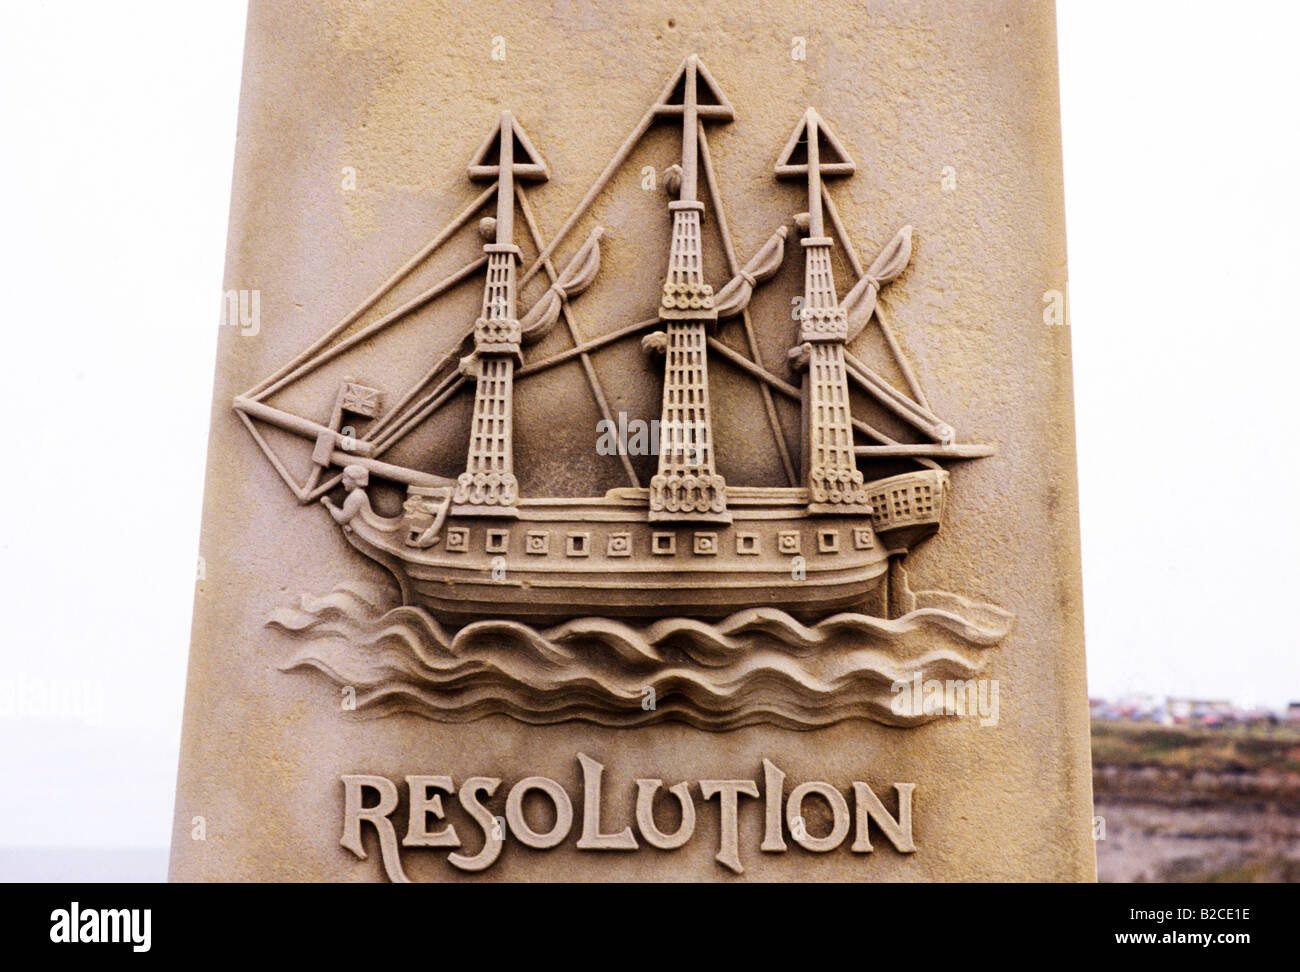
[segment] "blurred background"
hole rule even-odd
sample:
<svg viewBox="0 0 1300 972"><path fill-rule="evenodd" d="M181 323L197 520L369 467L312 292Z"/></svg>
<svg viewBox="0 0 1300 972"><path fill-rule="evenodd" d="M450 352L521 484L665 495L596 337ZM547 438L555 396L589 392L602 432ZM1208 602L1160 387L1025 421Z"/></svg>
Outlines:
<svg viewBox="0 0 1300 972"><path fill-rule="evenodd" d="M1282 38L1300 29L1300 9L1253 0L1234 5L1061 1L1058 15L1088 660L1093 719L1094 780L1099 877L1108 881L1300 880L1300 637L1288 614L1300 575L1292 553L1300 546L1300 510L1295 503L1299 438L1293 429L1300 330L1294 290L1300 247L1293 229L1300 214L1300 134L1291 103L1300 88L1300 63Z"/></svg>
<svg viewBox="0 0 1300 972"><path fill-rule="evenodd" d="M1104 881L1300 879L1300 648L1288 610L1299 575L1292 554L1300 546L1293 374L1300 340L1293 283L1300 260L1300 139L1293 100L1300 89L1300 9L1266 0L1134 4L1107 0L1060 0L1058 13L1088 653L1092 701L1099 874ZM0 608L4 613L0 713L0 880L160 880L166 876L240 80L244 10L240 0L51 1L7 8L0 52L0 191L5 192L0 277L6 297L6 385L17 427L5 438L24 466L0 480ZM135 449L145 435L164 455Z"/></svg>

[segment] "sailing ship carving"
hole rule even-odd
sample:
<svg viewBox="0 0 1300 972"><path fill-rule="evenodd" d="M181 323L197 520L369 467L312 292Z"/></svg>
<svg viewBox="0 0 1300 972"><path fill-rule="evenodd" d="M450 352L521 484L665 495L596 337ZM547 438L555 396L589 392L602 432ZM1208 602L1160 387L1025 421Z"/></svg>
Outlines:
<svg viewBox="0 0 1300 972"><path fill-rule="evenodd" d="M393 574L405 602L451 622L490 618L553 622L584 616L636 619L666 616L720 618L751 608L778 608L803 619L889 602L890 577L910 549L939 530L949 493L949 474L935 462L992 455L992 446L957 443L955 429L932 412L877 303L880 289L903 272L911 256L911 228L905 226L870 267L862 267L824 183L855 171L846 149L814 109L807 109L777 160L775 177L806 181L808 209L793 220L804 263L804 288L788 363L799 386L769 371L759 360L749 305L755 289L773 277L782 264L791 228L782 225L743 267L723 230L728 283L714 291L701 237L707 202L722 216L704 123L730 121L734 110L700 59L688 57L553 240L542 242L523 185L549 179L549 168L512 114L503 112L469 166L469 178L491 185L360 307L283 368L234 401L234 409L300 502L322 501L352 546ZM623 456L631 484L590 498L522 496L514 465L514 384L563 361L580 360L603 415L613 418L589 356L600 347L639 336L647 352L664 356L658 467L646 487ZM585 341L568 320L569 307L599 276L602 230L594 230L561 272L550 259L648 129L662 119L680 120L681 161L669 174L671 237L656 316ZM269 403L271 397L478 272L484 275L481 314L464 329L470 353L446 355L384 411L382 390L348 380L336 390L327 421L317 421ZM717 468L708 364L721 356L757 380L791 486L771 487L727 482ZM445 476L383 459L390 448L472 384L473 405L463 471ZM494 201L496 214L481 219L482 257L389 314L357 329L358 322L396 283ZM847 350L875 314L910 390L897 389ZM930 441L919 444L898 442L851 414L854 386ZM311 474L300 483L260 432L263 423L314 442ZM791 457L779 428L772 393L797 399L802 409L801 449ZM375 513L367 491L372 476L407 488L401 516ZM570 327L575 347L545 360L528 361L527 350L563 319ZM859 461L906 458L920 469L868 481ZM751 353L747 357L716 338L719 322L740 319ZM831 262L837 240L858 279L839 297ZM540 255L526 268L516 240L516 206ZM522 314L519 292L540 272L551 281L544 295ZM344 420L365 425L359 435L345 430Z"/></svg>

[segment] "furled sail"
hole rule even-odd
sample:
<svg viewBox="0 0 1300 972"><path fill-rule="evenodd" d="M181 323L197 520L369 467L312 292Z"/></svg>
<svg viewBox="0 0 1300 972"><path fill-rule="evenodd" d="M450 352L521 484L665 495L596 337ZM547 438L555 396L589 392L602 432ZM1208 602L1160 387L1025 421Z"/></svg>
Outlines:
<svg viewBox="0 0 1300 972"><path fill-rule="evenodd" d="M558 319L564 300L575 297L587 289L596 278L600 265L600 251L599 242L603 235L603 228L596 227L558 278L525 316L521 319L522 339L525 343L531 343L543 337Z"/></svg>
<svg viewBox="0 0 1300 972"><path fill-rule="evenodd" d="M845 297L842 304L848 319L848 341L852 341L864 328L875 308L877 297L882 286L896 278L905 268L910 260L912 227L908 224L900 230Z"/></svg>
<svg viewBox="0 0 1300 972"><path fill-rule="evenodd" d="M715 306L719 318L740 314L748 305L755 285L772 277L780 267L784 254L784 243L788 232L787 227L781 226L745 266L715 297Z"/></svg>

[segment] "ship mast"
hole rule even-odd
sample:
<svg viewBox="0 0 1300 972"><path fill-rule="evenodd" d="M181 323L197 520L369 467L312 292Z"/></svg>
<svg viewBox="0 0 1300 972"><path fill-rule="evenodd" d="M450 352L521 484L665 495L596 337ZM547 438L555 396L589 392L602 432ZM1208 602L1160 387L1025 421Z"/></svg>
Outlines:
<svg viewBox="0 0 1300 972"><path fill-rule="evenodd" d="M487 261L482 311L474 327L475 352L462 362L462 372L476 382L466 468L459 476L452 497L454 513L505 516L517 515L518 484L513 469L513 386L515 366L523 364L520 347L522 328L517 312L517 270L522 251L514 244L515 178L546 179L546 168L509 111L505 111L468 170L471 178L498 180L495 224L484 222L494 238L482 247ZM516 160L517 147L522 157Z"/></svg>
<svg viewBox="0 0 1300 972"><path fill-rule="evenodd" d="M668 87L669 95L655 107L656 114L682 116L682 156L679 198L668 205L672 218L670 254L658 315L665 329L661 344L666 357L661 416L658 469L650 484L649 519L653 521L701 521L728 522L725 480L716 470L712 433L707 364L708 329L716 326L717 314L712 287L705 282L700 228L704 205L697 199L698 129L701 117L730 119L732 112L696 56L691 55ZM702 106L699 99L701 80L712 101Z"/></svg>
<svg viewBox="0 0 1300 972"><path fill-rule="evenodd" d="M800 311L799 344L789 352L794 363L803 373L804 433L803 474L810 493L810 513L871 512L863 476L856 463L844 347L848 336L848 318L836 295L831 259L833 239L825 234L822 197L822 176L851 174L854 164L814 109L807 109L775 168L779 178L806 175L808 192L807 237L801 241L805 256L805 279L803 301ZM797 152L802 146L807 157L799 162ZM828 160L823 162L822 149L827 148Z"/></svg>

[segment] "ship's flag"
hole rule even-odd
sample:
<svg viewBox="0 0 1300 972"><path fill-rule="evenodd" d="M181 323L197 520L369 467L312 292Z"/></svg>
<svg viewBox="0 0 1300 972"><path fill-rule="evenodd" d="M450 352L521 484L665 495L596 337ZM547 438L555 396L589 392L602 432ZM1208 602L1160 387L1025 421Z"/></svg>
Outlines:
<svg viewBox="0 0 1300 972"><path fill-rule="evenodd" d="M381 403L381 394L379 390L351 382L345 383L342 404L342 409L346 412L371 418L375 417L379 414Z"/></svg>

